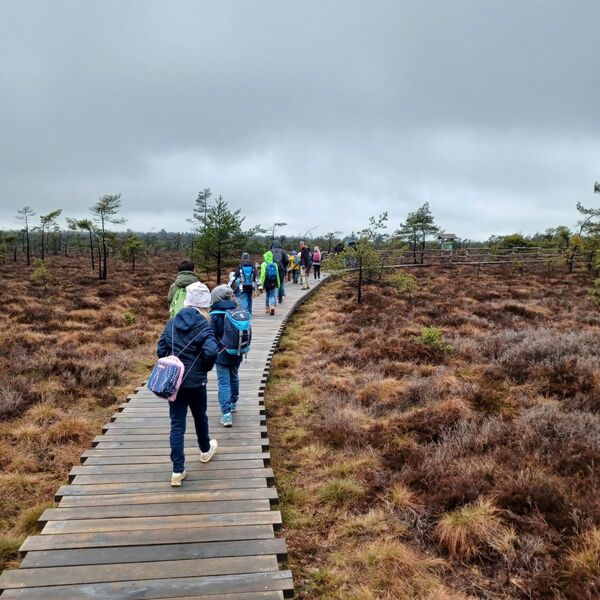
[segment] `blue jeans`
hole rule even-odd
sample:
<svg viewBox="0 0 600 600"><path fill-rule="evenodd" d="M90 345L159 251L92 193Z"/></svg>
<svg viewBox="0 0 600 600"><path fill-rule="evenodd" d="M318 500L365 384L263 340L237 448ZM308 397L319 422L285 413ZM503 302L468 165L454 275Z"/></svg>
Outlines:
<svg viewBox="0 0 600 600"><path fill-rule="evenodd" d="M243 291L237 293L237 294L241 307L246 310L252 315L252 291Z"/></svg>
<svg viewBox="0 0 600 600"><path fill-rule="evenodd" d="M169 410L171 422L170 440L171 452L171 460L173 464L173 472L180 473L185 470L184 439L186 428L186 420L188 405L192 413L194 420L198 444L201 451L207 453L210 449L210 439L207 412L207 396L206 383L201 386L194 388L180 388L175 401L169 403Z"/></svg>
<svg viewBox="0 0 600 600"><path fill-rule="evenodd" d="M296 284L298 283L299 277L299 269L294 269L292 272L293 283Z"/></svg>
<svg viewBox="0 0 600 600"><path fill-rule="evenodd" d="M274 288L269 290L265 290L265 303L267 308L272 307L270 306L275 306L277 302L277 288Z"/></svg>
<svg viewBox="0 0 600 600"><path fill-rule="evenodd" d="M284 295L285 297L285 290L284 283L285 273L280 272L280 286L278 289L278 300L280 304L283 300Z"/></svg>
<svg viewBox="0 0 600 600"><path fill-rule="evenodd" d="M238 373L239 365L224 365L216 364L216 369L218 384L218 398L221 410L224 415L231 412L231 405L237 403L239 396L239 378Z"/></svg>

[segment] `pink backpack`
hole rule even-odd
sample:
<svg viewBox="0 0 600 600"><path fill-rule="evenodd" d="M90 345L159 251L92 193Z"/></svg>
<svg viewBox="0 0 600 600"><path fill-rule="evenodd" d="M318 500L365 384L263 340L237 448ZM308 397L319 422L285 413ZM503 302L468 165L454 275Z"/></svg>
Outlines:
<svg viewBox="0 0 600 600"><path fill-rule="evenodd" d="M315 251L312 256L312 259L313 263L320 263L321 259L321 255L320 252Z"/></svg>

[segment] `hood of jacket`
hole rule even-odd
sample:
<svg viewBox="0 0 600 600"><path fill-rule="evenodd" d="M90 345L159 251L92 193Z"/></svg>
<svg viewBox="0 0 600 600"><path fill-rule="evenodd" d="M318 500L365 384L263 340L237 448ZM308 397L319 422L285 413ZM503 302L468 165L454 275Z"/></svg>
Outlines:
<svg viewBox="0 0 600 600"><path fill-rule="evenodd" d="M211 306L221 301L233 297L234 293L233 289L227 284L223 284L214 288L211 293Z"/></svg>
<svg viewBox="0 0 600 600"><path fill-rule="evenodd" d="M191 284L199 281L198 276L192 271L182 271L178 273L178 274L175 280L175 285L180 288L184 288Z"/></svg>
<svg viewBox="0 0 600 600"><path fill-rule="evenodd" d="M206 318L196 309L192 307L185 307L178 312L174 319L174 327L179 331L184 332L188 332L199 327L207 324Z"/></svg>
<svg viewBox="0 0 600 600"><path fill-rule="evenodd" d="M263 256L264 259L267 264L272 263L274 259L273 254L270 250L266 252L265 252Z"/></svg>
<svg viewBox="0 0 600 600"><path fill-rule="evenodd" d="M223 310L223 311L237 308L237 303L231 300L223 299L216 302L211 306L211 310Z"/></svg>
<svg viewBox="0 0 600 600"><path fill-rule="evenodd" d="M270 246L270 249L274 249L276 248L280 249L282 248L281 243L279 240L273 240Z"/></svg>

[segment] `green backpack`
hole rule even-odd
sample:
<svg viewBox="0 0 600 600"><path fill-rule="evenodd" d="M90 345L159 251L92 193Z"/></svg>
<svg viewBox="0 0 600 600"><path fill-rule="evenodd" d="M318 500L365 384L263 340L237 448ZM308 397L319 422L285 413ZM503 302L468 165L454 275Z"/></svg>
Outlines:
<svg viewBox="0 0 600 600"><path fill-rule="evenodd" d="M169 308L171 318L175 317L179 311L183 308L185 297L186 299L186 289L178 287L174 295Z"/></svg>

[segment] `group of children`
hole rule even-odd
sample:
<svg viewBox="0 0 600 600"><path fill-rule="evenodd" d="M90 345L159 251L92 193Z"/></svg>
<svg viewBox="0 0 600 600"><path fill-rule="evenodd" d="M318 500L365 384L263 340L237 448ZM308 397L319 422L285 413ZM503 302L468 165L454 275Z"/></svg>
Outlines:
<svg viewBox="0 0 600 600"><path fill-rule="evenodd" d="M216 286L212 291L197 278L192 261L184 261L179 265L178 274L168 293L170 318L158 342L157 353L159 358L176 357L183 363L184 375L169 405L171 425L170 436L171 458L173 465L171 486L180 486L185 476L184 440L188 407L193 415L201 462L209 462L219 446L216 440L210 438L207 413L207 374L215 365L218 384L218 398L222 416L220 422L223 427L231 427L239 396L239 368L244 355L249 349L251 334L252 301L255 290L265 292L266 314L274 315L277 302L283 302L285 298L284 282L288 271L296 284L300 275L303 289L308 289L308 275L311 265L314 269L315 279L320 278L321 255L317 246L311 255L305 243L301 244L300 251L289 256L275 240L260 266L260 275L248 252L243 253L239 267L229 275L229 284Z"/></svg>

